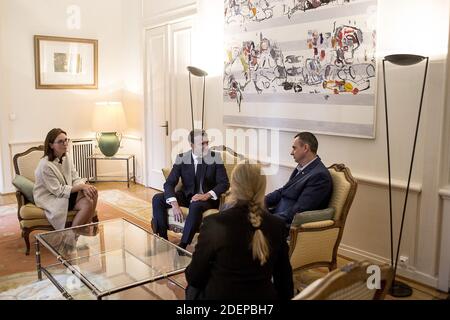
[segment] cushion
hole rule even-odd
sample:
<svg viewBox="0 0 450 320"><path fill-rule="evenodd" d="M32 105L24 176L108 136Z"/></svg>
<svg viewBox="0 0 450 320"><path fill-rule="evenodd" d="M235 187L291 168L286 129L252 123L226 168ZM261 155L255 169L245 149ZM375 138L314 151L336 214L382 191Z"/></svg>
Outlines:
<svg viewBox="0 0 450 320"><path fill-rule="evenodd" d="M20 208L20 217L25 220L40 219L46 219L45 211L42 209L33 204L29 203ZM69 217L73 217L76 213L76 211L69 211L68 214Z"/></svg>
<svg viewBox="0 0 450 320"><path fill-rule="evenodd" d="M37 219L46 219L46 218L44 210L31 203L22 206L20 209L19 213L21 218L26 220Z"/></svg>
<svg viewBox="0 0 450 320"><path fill-rule="evenodd" d="M46 219L41 219L21 220L20 222L21 228L31 228L36 227L51 226L50 222L45 218ZM67 222L72 222L73 218L74 218L74 214L70 214L67 219Z"/></svg>
<svg viewBox="0 0 450 320"><path fill-rule="evenodd" d="M302 224L319 221L326 220L332 220L335 212L334 208L330 207L322 210L317 210L301 212L296 214L291 224L293 226L301 226Z"/></svg>
<svg viewBox="0 0 450 320"><path fill-rule="evenodd" d="M336 221L332 220L320 220L322 221L311 222L305 223L301 225L302 228L307 229L313 229L329 227L334 225Z"/></svg>
<svg viewBox="0 0 450 320"><path fill-rule="evenodd" d="M34 203L33 193L34 183L25 177L24 177L20 175L16 175L12 182L13 185L22 193L23 193L27 200L33 203Z"/></svg>

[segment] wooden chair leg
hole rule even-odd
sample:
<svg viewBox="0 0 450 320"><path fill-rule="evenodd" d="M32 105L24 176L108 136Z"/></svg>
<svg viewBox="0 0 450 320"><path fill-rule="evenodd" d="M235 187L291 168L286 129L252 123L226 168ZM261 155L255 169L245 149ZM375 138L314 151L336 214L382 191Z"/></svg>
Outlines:
<svg viewBox="0 0 450 320"><path fill-rule="evenodd" d="M30 232L31 231L25 230L22 231L22 236L24 239L26 246L26 253L24 253L28 256L30 253L30 242L29 238Z"/></svg>
<svg viewBox="0 0 450 320"><path fill-rule="evenodd" d="M334 259L333 260L329 266L329 270L330 272L336 269L337 267L337 261L338 260Z"/></svg>

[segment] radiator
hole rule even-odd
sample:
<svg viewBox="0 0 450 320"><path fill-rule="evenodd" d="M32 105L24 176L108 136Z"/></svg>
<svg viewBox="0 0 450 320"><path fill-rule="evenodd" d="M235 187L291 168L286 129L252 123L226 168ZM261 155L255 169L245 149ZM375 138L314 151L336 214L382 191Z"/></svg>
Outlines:
<svg viewBox="0 0 450 320"><path fill-rule="evenodd" d="M94 170L92 160L88 160L87 157L92 155L94 150L94 140L73 140L72 145L71 152L74 165L80 177L83 178L89 179L94 177Z"/></svg>

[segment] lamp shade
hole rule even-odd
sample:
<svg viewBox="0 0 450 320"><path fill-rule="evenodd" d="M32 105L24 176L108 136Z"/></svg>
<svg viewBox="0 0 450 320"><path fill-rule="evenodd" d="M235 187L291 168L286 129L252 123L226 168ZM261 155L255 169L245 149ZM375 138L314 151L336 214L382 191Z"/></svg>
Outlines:
<svg viewBox="0 0 450 320"><path fill-rule="evenodd" d="M385 60L397 65L407 66L416 64L420 62L425 59L427 58L425 57L420 55L406 54L393 54L384 57Z"/></svg>
<svg viewBox="0 0 450 320"><path fill-rule="evenodd" d="M93 131L98 132L123 132L126 128L126 120L124 110L121 102L98 102L95 107L93 116L92 127Z"/></svg>
<svg viewBox="0 0 450 320"><path fill-rule="evenodd" d="M188 66L187 68L188 72L195 76L200 77L204 77L208 75L209 74L205 71L199 68L191 66Z"/></svg>

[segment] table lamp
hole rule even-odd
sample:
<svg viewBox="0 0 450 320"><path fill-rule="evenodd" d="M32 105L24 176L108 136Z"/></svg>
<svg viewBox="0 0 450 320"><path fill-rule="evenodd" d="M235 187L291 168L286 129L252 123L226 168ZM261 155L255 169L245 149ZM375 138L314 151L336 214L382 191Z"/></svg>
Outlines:
<svg viewBox="0 0 450 320"><path fill-rule="evenodd" d="M123 107L121 102L97 102L94 111L92 126L95 132L99 148L103 155L110 157L114 156L119 149L122 137L122 133L126 128L126 121Z"/></svg>

